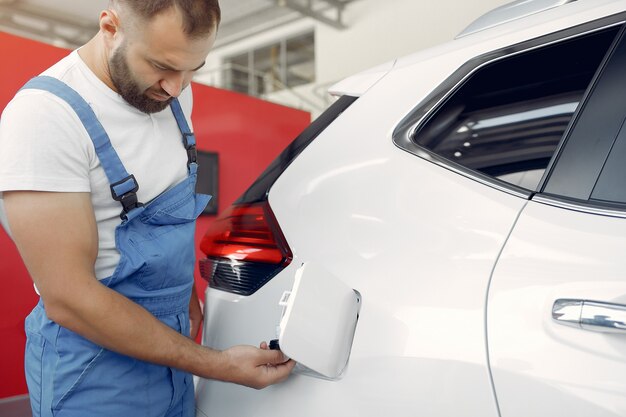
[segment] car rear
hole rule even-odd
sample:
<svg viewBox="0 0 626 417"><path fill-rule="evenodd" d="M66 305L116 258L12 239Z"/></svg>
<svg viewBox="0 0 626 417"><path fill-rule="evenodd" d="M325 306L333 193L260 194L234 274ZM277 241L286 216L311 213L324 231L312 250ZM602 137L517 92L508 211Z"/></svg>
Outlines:
<svg viewBox="0 0 626 417"><path fill-rule="evenodd" d="M528 200L526 195L502 191L434 163L425 154L413 155L397 147L392 136L406 115L419 108L424 116L432 109L419 107L445 95L457 86L445 84L454 72L477 57L586 22L590 18L584 5L568 5L571 15L552 10L544 17L537 15L458 40L387 65L368 74L351 77L332 90L343 96L298 137L226 213L208 230L201 248L208 258L201 260L201 272L207 282L203 344L217 350L240 344L256 345L279 336L285 292L292 291L302 265L319 264L363 297L360 316L346 370L338 377L329 379L302 372L292 375L286 382L260 391L215 381L200 380L196 391L198 416L378 416L382 414L398 416L499 416L499 411L489 367L485 324L486 301L491 273L508 236ZM314 319L308 325L319 326Z"/></svg>

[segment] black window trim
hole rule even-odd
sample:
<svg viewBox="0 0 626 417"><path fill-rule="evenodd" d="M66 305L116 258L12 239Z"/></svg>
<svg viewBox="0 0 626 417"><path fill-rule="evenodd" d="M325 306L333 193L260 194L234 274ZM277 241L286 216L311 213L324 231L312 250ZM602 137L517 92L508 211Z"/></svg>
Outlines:
<svg viewBox="0 0 626 417"><path fill-rule="evenodd" d="M483 54L468 61L458 69L421 102L406 116L402 120L393 132L392 137L394 144L401 149L451 171L488 186L515 196L530 200L538 193L525 189L471 169L447 159L415 143L412 138L425 124L445 103L453 95L468 81L471 76L482 68L497 61L581 36L624 24L626 20L626 12L621 12L539 37ZM539 184L538 190L542 188L565 137L567 136L581 106L578 106Z"/></svg>
<svg viewBox="0 0 626 417"><path fill-rule="evenodd" d="M555 195L542 193L544 194L537 194L532 197L532 201L535 202L551 206L584 213L599 215L607 217L611 217L626 218L626 208L618 204L606 203L598 204L598 201L586 201L570 199Z"/></svg>

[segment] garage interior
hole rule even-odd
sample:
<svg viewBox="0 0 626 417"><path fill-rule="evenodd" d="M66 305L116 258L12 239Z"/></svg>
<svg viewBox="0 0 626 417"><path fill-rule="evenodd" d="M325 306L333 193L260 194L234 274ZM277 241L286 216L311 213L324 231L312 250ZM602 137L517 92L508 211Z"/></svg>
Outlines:
<svg viewBox="0 0 626 417"><path fill-rule="evenodd" d="M411 0L380 2L373 0L221 0L222 19L217 40L205 66L195 75L193 120L199 148L213 161L210 187L216 194L214 210L198 219L196 247L202 232L222 210L229 206L291 141L335 99L326 92L329 87L349 75L438 43L451 40L481 14L508 2L501 0L482 0L470 3L446 0L433 4ZM108 0L81 1L0 0L0 54L4 60L0 70L0 112L26 81L89 40L98 31L97 20L100 11L108 6ZM30 415L25 379L23 375L24 335L24 318L39 299L13 242L0 227L0 338L3 342L0 359L3 378L0 382L0 417L25 417ZM200 278L196 267L196 283L202 295L206 282Z"/></svg>

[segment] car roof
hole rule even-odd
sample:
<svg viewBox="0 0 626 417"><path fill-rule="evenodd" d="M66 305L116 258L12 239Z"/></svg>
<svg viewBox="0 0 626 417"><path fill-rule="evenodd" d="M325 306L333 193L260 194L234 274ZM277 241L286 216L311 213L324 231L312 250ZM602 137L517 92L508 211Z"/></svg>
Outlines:
<svg viewBox="0 0 626 417"><path fill-rule="evenodd" d="M455 37L458 38L492 27L500 25L506 22L516 20L533 14L542 12L552 8L561 6L564 4L573 2L577 0L516 0L494 9L479 17L460 33Z"/></svg>
<svg viewBox="0 0 626 417"><path fill-rule="evenodd" d="M565 3L561 0L558 5L554 5L543 10L528 14L526 9L519 18L514 19L509 15L502 15L503 21L499 24L494 23L493 19L484 19L491 14L501 8L497 8L476 20L486 22L486 26L482 27L472 24L461 35L451 41L386 63L348 77L330 87L329 92L336 96L346 95L359 96L363 94L389 72L412 66L433 59L456 54L461 58L470 58L491 51L585 23L622 12L626 10L626 0L578 0Z"/></svg>

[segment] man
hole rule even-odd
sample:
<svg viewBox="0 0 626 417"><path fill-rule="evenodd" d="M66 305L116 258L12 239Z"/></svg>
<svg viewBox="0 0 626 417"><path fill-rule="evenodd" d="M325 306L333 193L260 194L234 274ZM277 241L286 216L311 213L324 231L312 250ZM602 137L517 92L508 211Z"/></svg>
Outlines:
<svg viewBox="0 0 626 417"><path fill-rule="evenodd" d="M194 194L196 171L194 138L188 126L191 103L190 81L194 72L202 66L213 43L220 16L217 0L113 0L99 18L99 33L83 47L69 55L23 88L5 109L0 126L0 188L10 232L42 298L27 319L26 373L34 416L193 416L193 383L189 373L258 388L285 380L295 364L277 351L241 345L218 352L193 342L203 317L193 284L193 231L196 218L208 201L208 197Z"/></svg>

